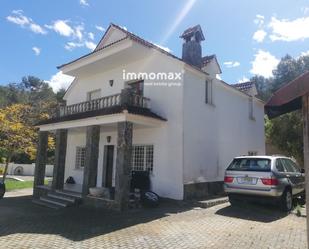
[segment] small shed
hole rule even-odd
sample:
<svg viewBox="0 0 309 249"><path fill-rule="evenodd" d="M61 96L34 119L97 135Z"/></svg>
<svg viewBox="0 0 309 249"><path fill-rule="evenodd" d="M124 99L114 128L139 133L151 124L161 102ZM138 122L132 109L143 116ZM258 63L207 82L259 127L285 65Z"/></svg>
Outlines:
<svg viewBox="0 0 309 249"><path fill-rule="evenodd" d="M303 118L303 129L304 151L304 166L306 177L306 200L309 200L309 141L309 72L306 72L276 91L266 104L265 109L266 113L270 119L277 117L283 114L297 110L302 108ZM307 239L309 246L309 216L307 215ZM307 203L306 208L307 214L309 213L309 206Z"/></svg>

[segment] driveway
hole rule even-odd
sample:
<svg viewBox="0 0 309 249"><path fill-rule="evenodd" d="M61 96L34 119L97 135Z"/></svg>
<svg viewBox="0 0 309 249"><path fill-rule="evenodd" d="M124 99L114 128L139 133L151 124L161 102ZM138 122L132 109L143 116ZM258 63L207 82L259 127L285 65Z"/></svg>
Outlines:
<svg viewBox="0 0 309 249"><path fill-rule="evenodd" d="M33 205L29 196L7 197L0 201L0 248L58 248L165 248L259 248L286 248L290 249L297 248L302 249L307 248L306 241L306 218L298 217L294 214L286 215L271 207L253 206L251 205L239 208L232 208L227 204L223 204L207 209L196 208L189 205L180 206L166 202L156 209L149 209L131 210L125 213L111 212L84 207L64 209L56 211Z"/></svg>

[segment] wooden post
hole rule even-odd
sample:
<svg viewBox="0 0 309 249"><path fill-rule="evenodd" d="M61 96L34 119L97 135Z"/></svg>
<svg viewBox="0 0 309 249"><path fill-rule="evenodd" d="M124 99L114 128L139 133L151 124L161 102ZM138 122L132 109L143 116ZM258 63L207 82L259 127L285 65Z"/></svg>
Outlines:
<svg viewBox="0 0 309 249"><path fill-rule="evenodd" d="M130 122L119 122L118 125L118 129L117 152L116 166L115 193L115 200L118 206L121 211L127 209L129 205L130 180L131 169L132 149L132 142L133 124Z"/></svg>
<svg viewBox="0 0 309 249"><path fill-rule="evenodd" d="M302 97L302 101L303 121L303 129L304 149L304 163L306 187L306 199L308 202L309 198L309 93L308 93ZM309 215L307 215L307 242L309 246ZM306 208L306 213L309 214L309 206L307 203Z"/></svg>

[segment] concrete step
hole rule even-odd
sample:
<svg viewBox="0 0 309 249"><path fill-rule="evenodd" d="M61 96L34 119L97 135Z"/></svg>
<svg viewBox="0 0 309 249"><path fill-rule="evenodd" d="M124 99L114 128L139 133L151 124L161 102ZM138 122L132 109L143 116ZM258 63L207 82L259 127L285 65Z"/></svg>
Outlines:
<svg viewBox="0 0 309 249"><path fill-rule="evenodd" d="M71 202L69 203L75 204L77 202L77 198L65 195L58 193L48 193L47 196L52 198L57 199L64 201Z"/></svg>
<svg viewBox="0 0 309 249"><path fill-rule="evenodd" d="M56 198L46 196L44 197L40 197L40 199L41 201L61 207L67 207L72 205L72 203L67 201L66 201Z"/></svg>
<svg viewBox="0 0 309 249"><path fill-rule="evenodd" d="M61 207L58 206L44 201L38 199L34 199L33 201L32 199L32 202L38 205L49 208L57 210L59 210Z"/></svg>
<svg viewBox="0 0 309 249"><path fill-rule="evenodd" d="M82 194L70 191L64 190L56 190L55 193L60 194L63 196L65 196L78 199L82 199Z"/></svg>

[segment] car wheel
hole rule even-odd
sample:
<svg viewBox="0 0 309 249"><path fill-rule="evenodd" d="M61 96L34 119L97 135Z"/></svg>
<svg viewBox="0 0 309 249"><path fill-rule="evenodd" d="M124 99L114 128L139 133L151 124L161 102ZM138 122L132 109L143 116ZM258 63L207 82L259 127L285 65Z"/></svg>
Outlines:
<svg viewBox="0 0 309 249"><path fill-rule="evenodd" d="M293 197L291 191L292 190L285 190L281 198L281 202L280 205L282 210L286 212L292 211L291 210L293 206Z"/></svg>

